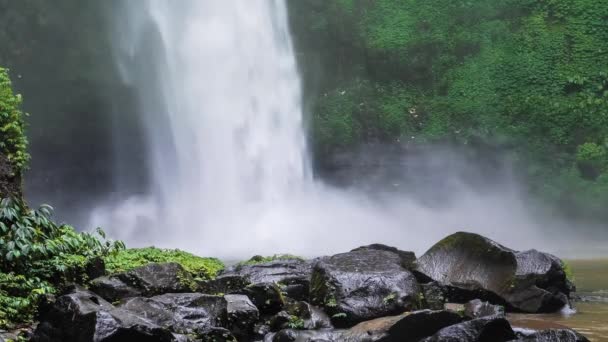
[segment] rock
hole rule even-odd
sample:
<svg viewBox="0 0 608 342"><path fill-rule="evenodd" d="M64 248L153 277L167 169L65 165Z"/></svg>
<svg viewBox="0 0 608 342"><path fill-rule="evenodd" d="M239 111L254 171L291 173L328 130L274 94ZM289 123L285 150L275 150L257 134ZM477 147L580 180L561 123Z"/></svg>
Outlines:
<svg viewBox="0 0 608 342"><path fill-rule="evenodd" d="M79 288L58 298L53 305L48 308L46 312L41 312L41 323L35 331L32 341L37 342L52 342L56 341L69 342L106 342L131 341L154 342L175 341L173 334L167 329L154 324L125 310L116 309L108 302L91 292Z"/></svg>
<svg viewBox="0 0 608 342"><path fill-rule="evenodd" d="M465 303L464 308L464 315L472 319L477 318L491 316L497 316L504 317L505 315L504 307L496 305L493 305L488 302L483 302L478 299Z"/></svg>
<svg viewBox="0 0 608 342"><path fill-rule="evenodd" d="M172 293L149 298L141 297L132 298L127 300L117 307L119 308L145 318L148 321L160 326L169 328L172 332L186 335L190 334L205 335L210 333L214 328L226 326L227 320L227 301L223 297L194 293Z"/></svg>
<svg viewBox="0 0 608 342"><path fill-rule="evenodd" d="M270 334L265 337L264 342L339 342L337 341L346 342L348 341L343 339L342 340L340 331L328 330L300 330L286 329L274 334Z"/></svg>
<svg viewBox="0 0 608 342"><path fill-rule="evenodd" d="M309 330L325 329L329 329L334 328L328 315L319 308L310 304L302 301L289 304L286 309L289 314L302 320L303 328Z"/></svg>
<svg viewBox="0 0 608 342"><path fill-rule="evenodd" d="M421 284L421 289L424 296L425 306L432 310L440 310L444 308L444 304L447 302L448 294L446 287L437 282L434 281L426 284Z"/></svg>
<svg viewBox="0 0 608 342"><path fill-rule="evenodd" d="M227 320L229 329L237 338L244 339L244 337L250 336L253 332L253 328L259 317L259 311L246 295L226 295L224 297L227 303Z"/></svg>
<svg viewBox="0 0 608 342"><path fill-rule="evenodd" d="M363 321L385 316L398 314L405 311L418 308L422 298L419 286L413 274L401 266L402 262L401 257L396 253L382 250L368 249L364 249L356 251L340 254L320 259L315 265L313 271L310 294L312 303L321 307L331 316L334 324L341 327L347 327Z"/></svg>
<svg viewBox="0 0 608 342"><path fill-rule="evenodd" d="M269 324L271 331L276 332L285 329L289 329L288 325L291 321L292 320L292 316L288 313L285 311L280 311L280 312L270 318L269 323ZM298 317L293 316L296 318Z"/></svg>
<svg viewBox="0 0 608 342"><path fill-rule="evenodd" d="M515 338L515 334L507 320L502 317L493 316L489 317L480 318L450 326L442 329L433 336L420 340L426 342L504 342L509 341Z"/></svg>
<svg viewBox="0 0 608 342"><path fill-rule="evenodd" d="M153 263L136 268L129 271L95 279L91 283L91 289L106 299L113 302L126 298L138 296L144 296L148 297L168 293L178 293L191 292L196 289L196 285L191 275L180 265L176 263Z"/></svg>
<svg viewBox="0 0 608 342"><path fill-rule="evenodd" d="M271 315L281 311L285 303L280 288L274 283L255 283L257 284L250 285L243 290L243 294L247 295L258 309L261 314L266 314Z"/></svg>
<svg viewBox="0 0 608 342"><path fill-rule="evenodd" d="M585 337L575 331L568 329L551 329L549 330L538 331L518 338L518 339L513 341L522 342L589 342L589 340Z"/></svg>
<svg viewBox="0 0 608 342"><path fill-rule="evenodd" d="M205 342L239 342L234 335L228 330L224 328L218 328L213 328L207 332L204 336L200 336L200 339L197 339L196 342L200 341Z"/></svg>
<svg viewBox="0 0 608 342"><path fill-rule="evenodd" d="M91 290L105 299L111 302L116 302L122 299L127 298L135 297L143 295L141 291L125 283L116 276L102 276L91 281L89 286Z"/></svg>
<svg viewBox="0 0 608 342"><path fill-rule="evenodd" d="M218 294L233 294L241 292L249 285L251 284L249 280L245 276L237 275L225 275L219 277L215 279L198 282L198 292L217 295Z"/></svg>
<svg viewBox="0 0 608 342"><path fill-rule="evenodd" d="M568 303L569 288L560 260L551 255L534 251L516 252L477 234L460 232L447 237L435 245L417 260L417 272L442 284L449 301L464 303L477 298L499 305L503 305L512 310L532 313L557 311Z"/></svg>
<svg viewBox="0 0 608 342"><path fill-rule="evenodd" d="M407 269L410 270L414 269L416 260L416 256L414 252L400 250L394 247L388 246L381 244L371 244L371 245L359 247L352 250L352 252L364 250L381 250L391 252L396 254L400 257L402 262L402 266Z"/></svg>
<svg viewBox="0 0 608 342"><path fill-rule="evenodd" d="M415 342L432 335L444 328L462 322L462 317L454 312L446 311L441 311L421 310L396 316L379 318L374 320L363 322L344 332L342 336L343 340L358 341L399 342Z"/></svg>
<svg viewBox="0 0 608 342"><path fill-rule="evenodd" d="M249 265L236 265L225 270L216 278L215 283L219 283L223 282L225 278L246 280L248 284L271 283L279 284L288 297L298 300L307 300L309 289L312 269L311 262L297 259L286 259L284 260L276 260L264 263Z"/></svg>

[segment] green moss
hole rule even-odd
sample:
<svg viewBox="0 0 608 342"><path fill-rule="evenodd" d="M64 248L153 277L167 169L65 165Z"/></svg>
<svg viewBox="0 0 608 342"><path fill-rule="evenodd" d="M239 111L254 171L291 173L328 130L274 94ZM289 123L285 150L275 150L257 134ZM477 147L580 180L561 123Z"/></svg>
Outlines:
<svg viewBox="0 0 608 342"><path fill-rule="evenodd" d="M203 279L213 279L225 266L221 261L215 258L211 258L199 257L183 251L177 250L162 249L151 247L138 249L127 249L105 258L106 268L111 273L122 272L151 263L161 263L172 262L179 263L187 271L191 273L193 277Z"/></svg>
<svg viewBox="0 0 608 342"><path fill-rule="evenodd" d="M572 267L568 262L562 260L561 263L561 265L563 269L567 280L568 280L573 283L575 282L575 279Z"/></svg>
<svg viewBox="0 0 608 342"><path fill-rule="evenodd" d="M277 255L269 256L262 256L258 255L254 256L250 259L249 260L238 263L238 265L253 265L265 263L280 260L304 260L304 258L298 256L287 254L275 254Z"/></svg>
<svg viewBox="0 0 608 342"><path fill-rule="evenodd" d="M302 330L305 329L305 321L301 318L297 316L293 315L290 315L289 320L288 324L287 322L287 327L290 329Z"/></svg>
<svg viewBox="0 0 608 342"><path fill-rule="evenodd" d="M24 115L20 108L22 101L21 96L13 93L11 82L6 69L0 67L0 149L7 157L10 162L20 171L24 170L30 157L27 151L28 142L25 133Z"/></svg>

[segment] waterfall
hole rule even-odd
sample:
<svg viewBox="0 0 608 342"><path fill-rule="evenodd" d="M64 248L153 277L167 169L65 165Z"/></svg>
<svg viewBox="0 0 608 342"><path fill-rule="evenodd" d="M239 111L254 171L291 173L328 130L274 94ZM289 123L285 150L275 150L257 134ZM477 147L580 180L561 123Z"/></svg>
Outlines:
<svg viewBox="0 0 608 342"><path fill-rule="evenodd" d="M329 187L314 180L307 154L299 76L288 27L285 0L149 0L120 2L123 8L113 13L116 31L113 37L117 64L126 83L136 90L139 106L137 115L144 127L147 151L145 158L134 158L119 145L117 165L119 184L129 184L135 176L149 180L149 189L140 195L118 188L120 196L97 208L91 215L91 224L104 227L113 238L123 239L132 247L152 245L184 249L202 255L237 258L259 254L290 253L311 256L343 251L364 244L381 242L419 251L448 233L469 227L478 227L501 241L521 240L524 235L532 242L529 220L520 207L519 195L510 186L499 197L482 196L466 187L457 188L459 203L440 209L424 206L408 195L370 197L359 192ZM140 159L146 161L147 175L126 175L127 166ZM520 216L518 233L496 226ZM432 191L447 191L434 185Z"/></svg>

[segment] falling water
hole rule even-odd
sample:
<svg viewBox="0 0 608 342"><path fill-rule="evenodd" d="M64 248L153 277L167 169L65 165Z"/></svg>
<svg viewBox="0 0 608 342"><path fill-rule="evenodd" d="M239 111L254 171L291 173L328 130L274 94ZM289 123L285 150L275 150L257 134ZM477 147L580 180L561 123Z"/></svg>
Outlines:
<svg viewBox="0 0 608 342"><path fill-rule="evenodd" d="M91 223L106 228L113 237L125 240L130 246L153 245L186 249L200 254L234 258L253 254L290 252L308 256L336 252L367 243L382 242L420 252L445 235L461 229L479 231L506 244L523 249L546 237L529 218L515 186L507 182L504 191L484 196L470 189L459 188L456 205L440 209L422 206L409 196L395 197L383 202L358 193L330 188L313 180L306 150L300 82L287 22L286 6L284 0L150 0L121 2L125 7L113 15L116 24L116 59L125 79L137 92L140 105L139 115L146 131L150 188L146 194L126 196L94 211ZM119 154L118 166L128 163L130 156ZM430 191L446 191L439 188Z"/></svg>

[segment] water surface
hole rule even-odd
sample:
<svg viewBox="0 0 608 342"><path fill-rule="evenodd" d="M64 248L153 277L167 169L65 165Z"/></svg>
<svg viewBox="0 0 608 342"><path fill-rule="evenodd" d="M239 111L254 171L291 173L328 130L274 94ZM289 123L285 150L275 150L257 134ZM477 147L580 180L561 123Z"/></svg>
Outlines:
<svg viewBox="0 0 608 342"><path fill-rule="evenodd" d="M577 295L581 299L575 303L576 313L572 314L565 312L556 314L536 315L513 314L508 316L514 327L537 329L559 328L568 327L576 330L588 337L591 341L600 342L608 342L608 259L600 260L572 260L567 263L571 265L577 289Z"/></svg>

